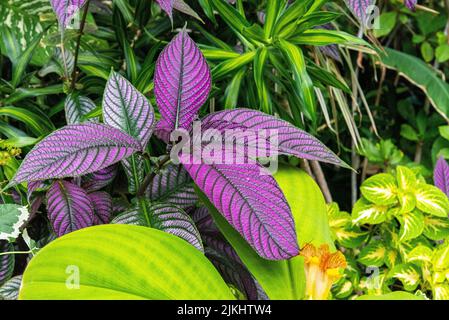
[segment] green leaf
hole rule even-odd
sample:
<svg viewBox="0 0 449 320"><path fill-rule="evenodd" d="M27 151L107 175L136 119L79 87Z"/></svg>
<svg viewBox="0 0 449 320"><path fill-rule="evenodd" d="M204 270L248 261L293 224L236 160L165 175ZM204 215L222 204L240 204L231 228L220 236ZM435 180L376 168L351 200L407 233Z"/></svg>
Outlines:
<svg viewBox="0 0 449 320"><path fill-rule="evenodd" d="M390 278L394 278L399 280L403 285L406 291L414 291L419 284L421 277L418 268L412 264L408 263L406 264L401 264L396 266L390 271L389 276Z"/></svg>
<svg viewBox="0 0 449 320"><path fill-rule="evenodd" d="M440 135L444 138L444 139L449 140L449 126L440 126L438 127Z"/></svg>
<svg viewBox="0 0 449 320"><path fill-rule="evenodd" d="M429 100L435 109L447 120L449 119L449 84L442 80L437 72L431 68L423 61L411 55L388 48L385 48L385 53L380 54L382 62L388 68L396 70L399 72L411 82L423 90Z"/></svg>
<svg viewBox="0 0 449 320"><path fill-rule="evenodd" d="M349 213L340 211L336 203L332 203L331 205L328 205L328 209L329 225L332 232L333 239L337 241L341 246L348 248L356 248L360 246L366 239L368 234L367 232L362 232L359 228L352 225L352 221Z"/></svg>
<svg viewBox="0 0 449 320"><path fill-rule="evenodd" d="M423 214L419 211L415 210L415 211L404 213L398 217L398 219L401 225L399 235L401 241L405 241L410 240L417 237L423 233L424 227L424 218Z"/></svg>
<svg viewBox="0 0 449 320"><path fill-rule="evenodd" d="M282 38L292 33L296 28L296 24L295 22L306 14L314 0L306 0L302 1L296 1L286 8L282 13L276 23L274 30L274 34Z"/></svg>
<svg viewBox="0 0 449 320"><path fill-rule="evenodd" d="M265 14L264 33L266 39L270 39L272 37L274 28L279 14L280 14L281 9L285 6L286 2L285 0L272 0L267 2L266 10Z"/></svg>
<svg viewBox="0 0 449 320"><path fill-rule="evenodd" d="M424 218L424 223L425 227L423 232L425 236L432 240L439 241L437 240L442 240L449 236L449 220L447 217L441 218L435 216L425 215Z"/></svg>
<svg viewBox="0 0 449 320"><path fill-rule="evenodd" d="M385 173L381 173L373 176L364 181L360 188L362 195L368 200L376 204L381 205L389 205L397 203L397 185L395 180L393 176Z"/></svg>
<svg viewBox="0 0 449 320"><path fill-rule="evenodd" d="M397 291L393 292L381 295L366 295L360 296L356 299L358 300L424 300L424 298L407 292L400 291Z"/></svg>
<svg viewBox="0 0 449 320"><path fill-rule="evenodd" d="M433 254L432 249L428 247L423 245L419 245L413 249L408 253L406 258L407 262L411 262L415 263L418 262L431 263Z"/></svg>
<svg viewBox="0 0 449 320"><path fill-rule="evenodd" d="M434 50L432 46L429 42L426 41L422 43L420 48L423 59L427 62L431 62L434 58Z"/></svg>
<svg viewBox="0 0 449 320"><path fill-rule="evenodd" d="M435 55L439 63L443 63L449 60L449 45L446 43L437 47L435 51Z"/></svg>
<svg viewBox="0 0 449 320"><path fill-rule="evenodd" d="M396 24L397 16L397 12L393 11L391 12L385 12L381 14L378 18L378 20L380 28L378 29L374 29L373 32L376 37L382 37L387 35L392 31Z"/></svg>
<svg viewBox="0 0 449 320"><path fill-rule="evenodd" d="M360 251L360 252L357 260L365 266L378 267L382 266L384 264L384 260L387 249L381 241L373 241Z"/></svg>
<svg viewBox="0 0 449 320"><path fill-rule="evenodd" d="M271 114L272 112L272 104L269 92L265 80L264 71L267 60L268 53L268 49L265 47L263 47L258 50L254 59L254 78L256 85L261 109L266 113Z"/></svg>
<svg viewBox="0 0 449 320"><path fill-rule="evenodd" d="M30 215L26 207L14 204L0 204L0 240L5 240L12 241L16 239L20 234L20 229L27 221Z"/></svg>
<svg viewBox="0 0 449 320"><path fill-rule="evenodd" d="M407 124L402 124L401 127L401 133L400 131L401 136L408 140L417 142L419 140L418 135L415 129L409 125Z"/></svg>
<svg viewBox="0 0 449 320"><path fill-rule="evenodd" d="M226 60L216 66L212 69L212 73L214 81L216 81L222 78L232 72L241 68L247 64L253 61L254 57L255 57L256 51L252 51L243 54L236 58Z"/></svg>
<svg viewBox="0 0 449 320"><path fill-rule="evenodd" d="M369 201L362 197L355 204L352 211L352 220L353 224L379 224L385 221L387 217L388 206L377 205L369 202Z"/></svg>
<svg viewBox="0 0 449 320"><path fill-rule="evenodd" d="M239 11L238 11L232 6L227 3L227 1L221 0L210 0L210 1L218 12L221 18L233 29L242 34L244 27L250 27L250 23L246 20L244 16L241 15Z"/></svg>
<svg viewBox="0 0 449 320"><path fill-rule="evenodd" d="M11 83L14 88L20 83L23 77L25 70L28 65L40 42L43 36L43 33L36 35L36 36L23 52L19 56L16 63L13 64L13 70Z"/></svg>
<svg viewBox="0 0 449 320"><path fill-rule="evenodd" d="M434 251L434 253L432 259L433 266L435 270L437 270L441 271L446 269L449 268L449 245L445 244L444 246Z"/></svg>
<svg viewBox="0 0 449 320"><path fill-rule="evenodd" d="M416 186L417 182L416 176L414 172L408 168L403 166L398 166L396 169L396 174L398 186L400 188L403 190L410 191L414 190L415 186Z"/></svg>
<svg viewBox="0 0 449 320"><path fill-rule="evenodd" d="M438 284L433 287L433 296L434 300L449 300L449 285L447 284Z"/></svg>
<svg viewBox="0 0 449 320"><path fill-rule="evenodd" d="M279 41L279 47L284 54L286 59L290 65L292 69L294 77L294 83L297 91L301 99L304 106L305 115L314 122L316 121L316 100L315 96L313 83L308 74L303 53L301 49L295 45L291 43L281 39Z"/></svg>
<svg viewBox="0 0 449 320"><path fill-rule="evenodd" d="M102 225L76 231L57 239L46 246L32 259L25 271L19 296L20 299L97 299L101 300L120 299L233 299L231 292L217 271L201 252L177 237L151 228L125 225Z"/></svg>
<svg viewBox="0 0 449 320"><path fill-rule="evenodd" d="M369 48L370 46L367 42L357 37L344 32L334 30L316 29L307 30L299 35L295 35L287 39L292 43L302 45L323 46L335 44L364 46Z"/></svg>
<svg viewBox="0 0 449 320"><path fill-rule="evenodd" d="M416 204L417 208L426 213L441 217L447 217L449 213L449 199L441 190L434 186L421 183L415 187Z"/></svg>
<svg viewBox="0 0 449 320"><path fill-rule="evenodd" d="M228 85L225 92L225 109L234 109L237 107L239 94L241 87L243 79L246 73L246 68L241 68L241 69L237 71Z"/></svg>

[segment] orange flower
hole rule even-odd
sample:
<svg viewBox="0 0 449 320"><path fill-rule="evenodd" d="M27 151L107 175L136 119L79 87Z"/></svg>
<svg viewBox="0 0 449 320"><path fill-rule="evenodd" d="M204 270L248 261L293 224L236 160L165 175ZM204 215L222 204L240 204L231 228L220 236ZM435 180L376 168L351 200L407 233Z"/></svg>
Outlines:
<svg viewBox="0 0 449 320"><path fill-rule="evenodd" d="M316 300L326 300L329 296L330 290L334 282L341 278L340 268L346 268L347 264L344 255L339 251L334 253L330 253L328 244L322 244L318 250L313 244L308 244L301 250L300 255L304 257L304 262L306 278L306 295L307 299Z"/></svg>

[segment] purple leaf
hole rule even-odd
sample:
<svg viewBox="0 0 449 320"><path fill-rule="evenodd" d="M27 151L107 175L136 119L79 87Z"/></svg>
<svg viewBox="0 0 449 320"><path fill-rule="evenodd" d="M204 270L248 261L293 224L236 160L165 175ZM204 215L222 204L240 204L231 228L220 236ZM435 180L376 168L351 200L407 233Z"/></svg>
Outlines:
<svg viewBox="0 0 449 320"><path fill-rule="evenodd" d="M186 14L191 16L201 21L203 21L201 19L195 11L187 4L182 0L156 0L156 1L162 9L169 17L172 22L173 20L173 9L175 9Z"/></svg>
<svg viewBox="0 0 449 320"><path fill-rule="evenodd" d="M93 123L84 123L86 124L68 125L52 133L35 146L27 155L23 161L15 176L11 181L8 187L26 181L32 181L85 175L103 169L128 157L134 153L142 150L140 143L132 137L125 133L117 129L105 125Z"/></svg>
<svg viewBox="0 0 449 320"><path fill-rule="evenodd" d="M146 201L141 201L140 203L130 210L123 213L114 218L111 223L137 225L155 228L177 236L185 240L194 246L200 251L204 251L200 235L192 220L183 209L175 205L167 204L150 204Z"/></svg>
<svg viewBox="0 0 449 320"><path fill-rule="evenodd" d="M152 134L154 121L154 112L150 103L143 94L140 93L131 83L118 73L112 71L106 86L103 99L103 113L105 123L115 128L122 130L140 141L144 149L149 141ZM144 160L134 155L129 158L122 161L129 183L129 189L131 193L135 192L144 178Z"/></svg>
<svg viewBox="0 0 449 320"><path fill-rule="evenodd" d="M18 297L21 284L22 280L22 275L18 275L13 277L9 280L2 286L0 288L0 298L2 298L5 300L18 300Z"/></svg>
<svg viewBox="0 0 449 320"><path fill-rule="evenodd" d="M445 161L443 157L440 157L437 162L434 171L434 182L435 186L439 188L441 190L449 197L449 166L447 162Z"/></svg>
<svg viewBox="0 0 449 320"><path fill-rule="evenodd" d="M154 113L153 108L147 98L136 89L131 83L118 73L112 71L109 78L104 92L103 101L103 114L105 124L121 130L127 133L140 141L144 149L147 145L152 135L154 119Z"/></svg>
<svg viewBox="0 0 449 320"><path fill-rule="evenodd" d="M368 8L371 6L375 5L376 1L377 0L346 0L345 2L348 7L352 12L359 20L364 26L368 21L369 15Z"/></svg>
<svg viewBox="0 0 449 320"><path fill-rule="evenodd" d="M113 209L113 204L111 196L106 192L98 191L100 192L95 192L88 194L88 196L93 206L94 210L93 225L107 224L110 222Z"/></svg>
<svg viewBox="0 0 449 320"><path fill-rule="evenodd" d="M342 61L339 50L337 45L329 45L325 46L320 46L319 49L327 56L335 60L335 61L342 62ZM330 23L317 27L317 29L334 30L334 28L331 23Z"/></svg>
<svg viewBox="0 0 449 320"><path fill-rule="evenodd" d="M169 17L171 21L173 17L173 10L174 0L156 0L156 1L159 5L163 11L165 11Z"/></svg>
<svg viewBox="0 0 449 320"><path fill-rule="evenodd" d="M193 183L189 175L181 165L176 165L170 164L159 174L155 176L151 184L147 190L147 197L153 202L163 202L177 205L183 208L186 208L196 204L198 198L193 187Z"/></svg>
<svg viewBox="0 0 449 320"><path fill-rule="evenodd" d="M63 30L67 26L77 13L81 7L85 4L86 0L50 0L52 7L58 18L59 24Z"/></svg>
<svg viewBox="0 0 449 320"><path fill-rule="evenodd" d="M211 74L205 58L201 52L184 29L177 35L163 51L157 60L154 81L154 90L156 99L163 123L167 125L167 130L172 131L179 128L189 129L201 106L206 102L211 86Z"/></svg>
<svg viewBox="0 0 449 320"><path fill-rule="evenodd" d="M107 167L96 172L91 173L86 175L82 177L82 182L81 184L82 188L88 192L98 191L108 185L113 181L117 174L117 165L113 165L108 167Z"/></svg>
<svg viewBox="0 0 449 320"><path fill-rule="evenodd" d="M405 0L405 4L409 9L414 11L417 4L417 0Z"/></svg>
<svg viewBox="0 0 449 320"><path fill-rule="evenodd" d="M181 158L186 169L190 174L197 185L205 194L219 211L262 257L271 260L277 260L290 258L298 254L298 247L294 223L289 206L282 192L273 177L267 174L262 166L255 164L244 164L238 165L216 164L209 165L184 163L185 159Z"/></svg>
<svg viewBox="0 0 449 320"><path fill-rule="evenodd" d="M15 260L14 258L14 254L8 254L4 255L0 255L0 286L8 280L12 276L14 268L14 264ZM8 242L9 241L0 240L0 253L4 253L14 251L14 249L13 245Z"/></svg>
<svg viewBox="0 0 449 320"><path fill-rule="evenodd" d="M74 93L70 93L67 97L65 101L65 111L67 124L75 124L83 122L83 117L90 112L96 108L95 104L90 98L78 95ZM90 121L94 121L92 118Z"/></svg>
<svg viewBox="0 0 449 320"><path fill-rule="evenodd" d="M229 110L213 113L205 117L202 121L202 127L218 127L225 129L224 122L234 129L238 126L243 129L255 131L260 130L270 130L270 132L277 132L278 146L278 152L282 154L292 155L301 158L312 160L316 160L341 166L348 167L345 163L322 143L317 139L306 132L299 129L285 121L255 110L245 109L237 109L233 110Z"/></svg>
<svg viewBox="0 0 449 320"><path fill-rule="evenodd" d="M76 230L91 226L94 224L94 208L87 193L77 185L67 181L61 180L56 180L47 192L47 209L49 218L54 230L58 237Z"/></svg>

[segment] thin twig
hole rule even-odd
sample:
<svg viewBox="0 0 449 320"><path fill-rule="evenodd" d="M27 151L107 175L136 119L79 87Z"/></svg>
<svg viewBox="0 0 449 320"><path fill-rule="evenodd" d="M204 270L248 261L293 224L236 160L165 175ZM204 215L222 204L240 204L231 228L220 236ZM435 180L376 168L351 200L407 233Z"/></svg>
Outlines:
<svg viewBox="0 0 449 320"><path fill-rule="evenodd" d="M332 198L325 176L322 170L321 166L318 161L314 160L310 162L310 163L315 176L315 179L320 187L321 190L324 196L327 203L331 203L333 201Z"/></svg>
<svg viewBox="0 0 449 320"><path fill-rule="evenodd" d="M76 73L77 66L80 47L81 40L86 22L88 10L89 8L90 0L87 0L84 10L81 22L79 31L76 45L74 58L74 62L71 79L71 87L70 85L71 90L75 89L75 87L77 79L77 71Z"/></svg>

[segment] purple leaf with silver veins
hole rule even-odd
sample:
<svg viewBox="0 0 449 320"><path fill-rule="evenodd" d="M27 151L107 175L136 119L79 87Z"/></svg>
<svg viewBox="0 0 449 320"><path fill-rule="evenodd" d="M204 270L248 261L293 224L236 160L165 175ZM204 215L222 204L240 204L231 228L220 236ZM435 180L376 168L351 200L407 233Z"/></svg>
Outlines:
<svg viewBox="0 0 449 320"><path fill-rule="evenodd" d="M368 9L371 6L375 5L376 1L377 0L346 0L345 2L349 9L351 10L355 17L357 17L359 21L365 25L368 21L369 14Z"/></svg>
<svg viewBox="0 0 449 320"><path fill-rule="evenodd" d="M0 286L8 280L9 280L13 273L15 260L14 258L14 254L7 254L5 255L0 255ZM14 248L12 244L7 241L3 240L0 240L0 253L4 253L14 251Z"/></svg>
<svg viewBox="0 0 449 320"><path fill-rule="evenodd" d="M88 194L88 196L93 206L94 210L93 225L107 224L110 222L112 214L113 208L113 204L111 196L107 192L99 191Z"/></svg>
<svg viewBox="0 0 449 320"><path fill-rule="evenodd" d="M50 0L52 7L58 18L59 24L64 30L70 22L74 17L74 16L83 6L86 2L86 0Z"/></svg>
<svg viewBox="0 0 449 320"><path fill-rule="evenodd" d="M193 187L193 182L189 175L182 166L170 164L159 174L155 176L151 184L147 190L147 197L153 202L163 202L177 205L183 208L186 208L196 204L198 198Z"/></svg>
<svg viewBox="0 0 449 320"><path fill-rule="evenodd" d="M172 131L179 128L189 129L201 106L206 102L211 86L211 74L205 58L197 46L184 29L167 45L157 60L154 81L155 88L154 90L162 121L167 131Z"/></svg>
<svg viewBox="0 0 449 320"><path fill-rule="evenodd" d="M194 10L186 3L182 0L156 0L157 4L158 3L162 10L166 12L172 22L173 22L173 9L175 9L181 12L191 16L201 21L203 21L202 20Z"/></svg>
<svg viewBox="0 0 449 320"><path fill-rule="evenodd" d="M273 117L262 112L248 109L237 109L233 110L220 111L206 116L202 121L202 126L209 127L211 123L215 123L223 129L223 123L228 123L233 129L237 125L244 129L255 131L260 130L273 130L277 131L279 153L290 155L310 160L316 160L341 166L348 167L342 160L317 139L308 133L297 128L286 121Z"/></svg>
<svg viewBox="0 0 449 320"><path fill-rule="evenodd" d="M184 210L178 206L164 203L158 204L151 204L146 201L141 201L138 205L114 218L111 223L137 225L151 227L177 236L185 240L195 247L200 251L204 251L200 235L194 223Z"/></svg>
<svg viewBox="0 0 449 320"><path fill-rule="evenodd" d="M64 180L56 180L47 192L47 206L48 216L55 232L58 237L76 230L91 226L94 224L94 208L88 195L84 190L75 184Z"/></svg>
<svg viewBox="0 0 449 320"><path fill-rule="evenodd" d="M257 164L244 164L238 165L216 164L209 165L205 164L194 164L184 163L185 157L180 159L201 191L207 196L217 209L228 221L248 242L258 253L262 257L271 260L287 259L297 255L299 251L294 223L290 208L282 192L273 177L268 174L261 174L264 168Z"/></svg>
<svg viewBox="0 0 449 320"><path fill-rule="evenodd" d="M97 191L105 187L111 183L117 175L118 167L116 164L111 166L107 167L96 172L91 173L86 175L82 177L81 181L81 185L83 189L87 192L92 192Z"/></svg>
<svg viewBox="0 0 449 320"><path fill-rule="evenodd" d="M66 120L67 124L75 124L83 122L83 116L84 116L96 108L95 104L90 98L86 97L73 93L71 93L66 97L64 109L65 107ZM94 121L97 119L91 119L88 121Z"/></svg>
<svg viewBox="0 0 449 320"><path fill-rule="evenodd" d="M437 162L434 171L434 182L435 186L439 188L441 190L449 197L449 166L445 159L442 157L440 157Z"/></svg>
<svg viewBox="0 0 449 320"><path fill-rule="evenodd" d="M15 176L7 187L26 181L31 181L79 176L98 171L120 161L136 152L142 151L142 147L138 140L119 130L106 125L93 123L83 123L85 124L69 125L64 127L52 133L35 146L27 155L23 161Z"/></svg>

